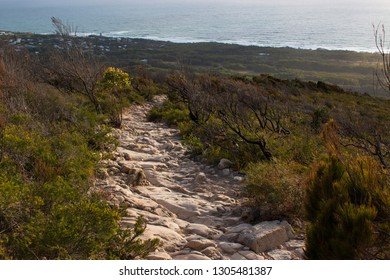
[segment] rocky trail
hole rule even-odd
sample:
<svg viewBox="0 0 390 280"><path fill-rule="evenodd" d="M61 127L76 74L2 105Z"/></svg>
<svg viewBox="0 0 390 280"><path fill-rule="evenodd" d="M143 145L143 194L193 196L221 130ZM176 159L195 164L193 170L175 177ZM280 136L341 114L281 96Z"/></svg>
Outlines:
<svg viewBox="0 0 390 280"><path fill-rule="evenodd" d="M283 259L303 259L304 241L302 236L296 235L290 225L284 221L269 221L256 224L248 224L248 209L243 205L244 199L241 195L243 186L243 176L230 170L231 162L223 159L218 166L210 166L192 160L181 142L181 138L178 130L161 123L151 123L146 120L146 114L154 103L145 103L144 105L130 107L124 116L122 128L115 133L119 141L119 146L113 154L113 159L101 161L105 167L96 183L96 187L108 193L109 203L125 205L127 214L123 221L123 227L132 227L138 215L143 215L148 225L142 238L159 238L163 245L155 252L149 255L148 259L161 260L166 259L187 260L229 259L240 260Z"/></svg>

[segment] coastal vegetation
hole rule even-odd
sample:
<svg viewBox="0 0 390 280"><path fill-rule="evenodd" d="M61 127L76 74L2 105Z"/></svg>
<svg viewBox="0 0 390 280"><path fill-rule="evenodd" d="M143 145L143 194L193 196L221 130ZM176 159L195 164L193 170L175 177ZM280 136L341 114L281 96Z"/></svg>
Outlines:
<svg viewBox="0 0 390 280"><path fill-rule="evenodd" d="M0 226L0 259L130 259L144 257L158 246L158 239L141 241L140 237L145 229L146 223L140 216L132 230L125 230L120 227L122 209L105 202L105 193L95 191L93 182L96 175L99 159L109 156L109 152L115 147L115 140L110 133L113 122L117 126L121 105L110 106L131 96L130 77L119 69L96 67L93 61L82 55L72 55L68 61L63 60L63 54L53 53L50 59L39 60L28 53L3 44L1 48L0 65ZM89 69L94 71L84 72Z"/></svg>
<svg viewBox="0 0 390 280"><path fill-rule="evenodd" d="M284 219L301 226L296 229L306 233L306 257L312 259L390 259L390 183L388 173L390 158L390 100L369 96L363 92L386 94L382 87L380 93L374 90L377 55L341 51L276 49L217 44L177 44L142 40L114 39L98 37L71 38L59 36L24 35L24 40L41 41L41 47L23 47L18 43L10 46L16 35L6 35L1 46L0 67L0 177L0 257L14 259L115 259L144 257L158 246L158 240L140 240L146 225L140 216L133 230L120 229L121 209L107 203L104 199L105 194L94 191L93 182L99 159L109 156L116 143L110 131L121 126L123 108L134 102L140 103L158 94L167 95L164 102L150 111L148 117L150 121L163 121L180 129L183 141L194 160L217 164L222 159L229 159L233 169L245 175L245 195L253 213L252 221Z"/></svg>
<svg viewBox="0 0 390 280"><path fill-rule="evenodd" d="M251 76L261 74L268 74L281 79L293 79L297 78L304 81L321 81L342 86L344 89L372 95L385 97L386 93L376 82L375 73L381 60L376 53L369 53L346 51L332 51L323 49L311 50L288 48L280 48L249 46L243 46L231 44L213 43L174 43L141 39L119 38L109 38L98 36L90 36L82 39L83 49L93 49L96 54L111 65L122 69L128 72L136 72L139 65L143 65L151 75L160 76L174 70L190 67L195 72L200 73ZM33 53L37 52L41 53L61 44L59 37L55 35L21 34L2 35L3 40L20 47L26 47Z"/></svg>
<svg viewBox="0 0 390 280"><path fill-rule="evenodd" d="M259 220L278 219L303 219L308 210L303 203L312 170L327 154L327 141L321 133L328 122L336 122L341 141L339 151L341 155L357 157L368 156L377 162L377 167L385 172L389 158L389 132L388 101L347 92L339 87L320 82L316 83L293 80L282 80L265 75L250 78L242 77L224 77L212 75L177 74L169 78L170 93L165 105L151 111L149 117L153 120L163 120L179 127L190 151L196 159L205 160L216 164L222 157L232 161L236 169L246 174L246 190L250 205L257 209L257 216ZM389 187L388 176L382 177L384 197ZM385 199L384 206L389 210L389 202Z"/></svg>

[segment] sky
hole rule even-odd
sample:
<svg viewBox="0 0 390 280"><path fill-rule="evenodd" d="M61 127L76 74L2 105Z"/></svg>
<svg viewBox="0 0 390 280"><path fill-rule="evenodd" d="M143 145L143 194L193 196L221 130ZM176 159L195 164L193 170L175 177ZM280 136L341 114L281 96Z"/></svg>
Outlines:
<svg viewBox="0 0 390 280"><path fill-rule="evenodd" d="M36 6L69 6L92 5L116 4L137 3L141 3L143 4L148 3L152 4L157 2L160 3L178 3L182 4L186 3L199 4L208 4L212 3L225 4L244 4L248 5L263 4L270 4L275 5L288 3L289 4L321 5L328 4L330 5L335 3L349 5L355 5L359 3L373 5L386 3L390 6L390 0L0 0L0 5L9 6L27 7Z"/></svg>

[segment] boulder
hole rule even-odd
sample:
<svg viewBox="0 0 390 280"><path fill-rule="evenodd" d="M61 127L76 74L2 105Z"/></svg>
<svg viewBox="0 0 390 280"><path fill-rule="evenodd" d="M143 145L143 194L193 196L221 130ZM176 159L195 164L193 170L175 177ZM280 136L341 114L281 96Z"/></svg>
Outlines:
<svg viewBox="0 0 390 280"><path fill-rule="evenodd" d="M224 158L222 158L219 163L218 166L218 167L220 170L227 169L231 167L232 167L233 163L229 160Z"/></svg>
<svg viewBox="0 0 390 280"><path fill-rule="evenodd" d="M240 176L234 176L234 178L232 178L236 181L241 182L244 180L244 177Z"/></svg>
<svg viewBox="0 0 390 280"><path fill-rule="evenodd" d="M285 243L287 244L285 244L288 249L304 248L305 246L305 241L303 240L291 240L287 242Z"/></svg>
<svg viewBox="0 0 390 280"><path fill-rule="evenodd" d="M238 225L234 227L228 229L227 233L240 233L244 231L251 231L253 228L253 226L249 224L245 223Z"/></svg>
<svg viewBox="0 0 390 280"><path fill-rule="evenodd" d="M171 218L162 217L160 218L155 220L149 223L152 224L166 227L168 228L176 231L177 232L181 231L179 225L174 222Z"/></svg>
<svg viewBox="0 0 390 280"><path fill-rule="evenodd" d="M305 253L303 248L298 248L292 251L292 252L295 256L296 259L304 259L305 257Z"/></svg>
<svg viewBox="0 0 390 280"><path fill-rule="evenodd" d="M252 250L257 253L259 253L277 248L279 246L289 240L292 233L291 228L287 226L288 224L277 221L267 221L261 223L254 226L249 226L245 224L239 226L231 229L227 232L237 232L241 228L242 230L239 234L236 242L240 243L247 246Z"/></svg>
<svg viewBox="0 0 390 280"><path fill-rule="evenodd" d="M132 164L128 163L123 163L125 164L121 165L120 170L122 173L129 174L130 172L134 167Z"/></svg>
<svg viewBox="0 0 390 280"><path fill-rule="evenodd" d="M169 151L175 148L175 146L173 142L169 140L168 141L160 147L163 148L161 149L168 151Z"/></svg>

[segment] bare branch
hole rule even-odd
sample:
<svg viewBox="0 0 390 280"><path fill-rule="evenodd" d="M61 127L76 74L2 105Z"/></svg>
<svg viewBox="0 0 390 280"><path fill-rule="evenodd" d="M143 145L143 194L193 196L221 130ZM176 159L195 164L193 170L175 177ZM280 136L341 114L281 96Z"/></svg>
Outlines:
<svg viewBox="0 0 390 280"><path fill-rule="evenodd" d="M55 28L55 30L56 34L62 37L78 36L77 35L77 27L76 27L72 24L68 23L64 23L62 20L57 18L53 16L51 19L52 23Z"/></svg>

